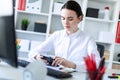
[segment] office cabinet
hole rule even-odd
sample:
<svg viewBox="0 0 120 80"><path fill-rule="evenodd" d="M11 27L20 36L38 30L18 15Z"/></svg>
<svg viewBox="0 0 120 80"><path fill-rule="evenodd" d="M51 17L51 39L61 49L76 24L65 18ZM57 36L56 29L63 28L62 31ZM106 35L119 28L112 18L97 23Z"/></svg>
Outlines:
<svg viewBox="0 0 120 80"><path fill-rule="evenodd" d="M109 57L106 61L106 66L107 64L108 68L112 68L112 64L114 63L114 59L115 47L116 46L115 41L117 26L119 11L119 7L120 1L118 0L74 0L76 1L80 4L84 15L83 17L83 21L78 25L80 29L87 33L87 34L91 36L95 39L96 43L101 44L105 46L105 51ZM19 10L17 9L19 0L16 0L16 8L15 12L16 26L16 31L18 35L18 37L26 39L41 41L43 41L47 39L50 35L51 34L56 31L59 30L63 29L61 21L60 10L59 11L60 7L68 0L44 0L40 1L42 2L40 6L41 6L41 8L40 12L36 12L32 11L30 12L26 10ZM47 27L46 33L39 32L35 32L34 29L34 23L39 20L42 21L43 21L46 23ZM28 30L26 31L21 30L20 25L21 25L20 22L22 19L23 18L27 18L30 20L30 24ZM95 13L95 15L91 16L92 13L90 11L92 10L96 10ZM23 32L25 35L26 36L22 36ZM89 8L89 13L88 11ZM106 17L107 15L107 19ZM96 17L93 17L94 16Z"/></svg>
<svg viewBox="0 0 120 80"><path fill-rule="evenodd" d="M87 6L87 8L94 8L99 9L98 18L89 17L85 17L84 26L83 30L87 33L91 35L96 41L99 44L101 44L105 46L105 53L106 51L109 52L109 58L110 59L106 60L106 66L107 64L108 68L112 68L112 66L114 59L113 61L114 55L114 50L115 44L114 46L116 34L117 24L118 19L119 5L120 4L118 0L98 0L100 1L92 0L88 0L87 3L88 1ZM105 14L105 7L109 7L109 19L104 18Z"/></svg>
<svg viewBox="0 0 120 80"><path fill-rule="evenodd" d="M18 8L19 0L16 0L15 15L16 27L15 27L17 31L17 33L21 34L19 33L24 33L27 35L25 36L24 36L25 38L28 34L29 37L29 35L33 35L33 39L35 34L36 36L36 34L43 37L44 39L41 40L45 40L46 39L46 35L48 34L45 34L49 31L46 30L46 33L45 33L40 32L42 33L38 32L40 33L34 31L35 29L35 23L39 21L40 23L40 20L43 24L43 21L48 29L50 18L49 20L50 10L49 12L50 8L50 2L51 4L50 0L37 0L37 1L35 0L32 2L34 3L29 3L29 5L32 4L32 5L38 1L42 1L41 2L41 5L39 5L41 9L39 11L35 11L33 8L33 12L31 9L19 10ZM22 19L23 19L26 18L28 19L30 23L27 29L27 31L21 30L21 23ZM32 0L24 0L22 1L26 1L26 5L27 5L27 2ZM38 40L40 40L39 37ZM35 8L34 5L33 7ZM28 7L24 7L26 8Z"/></svg>

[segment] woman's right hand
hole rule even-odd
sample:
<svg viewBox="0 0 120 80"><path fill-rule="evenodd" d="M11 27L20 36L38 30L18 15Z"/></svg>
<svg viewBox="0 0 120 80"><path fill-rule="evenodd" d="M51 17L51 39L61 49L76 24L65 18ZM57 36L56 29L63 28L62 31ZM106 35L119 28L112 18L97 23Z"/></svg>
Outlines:
<svg viewBox="0 0 120 80"><path fill-rule="evenodd" d="M39 54L38 54L33 58L37 60L41 60L46 64L50 64L46 61L48 60L43 59L43 56Z"/></svg>

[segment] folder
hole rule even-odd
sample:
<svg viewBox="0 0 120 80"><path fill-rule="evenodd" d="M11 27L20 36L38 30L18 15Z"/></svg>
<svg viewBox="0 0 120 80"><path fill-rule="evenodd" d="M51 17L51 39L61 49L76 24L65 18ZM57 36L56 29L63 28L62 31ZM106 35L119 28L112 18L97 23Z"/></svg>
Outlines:
<svg viewBox="0 0 120 80"><path fill-rule="evenodd" d="M117 27L116 36L116 40L115 41L116 43L120 43L120 22L119 20Z"/></svg>

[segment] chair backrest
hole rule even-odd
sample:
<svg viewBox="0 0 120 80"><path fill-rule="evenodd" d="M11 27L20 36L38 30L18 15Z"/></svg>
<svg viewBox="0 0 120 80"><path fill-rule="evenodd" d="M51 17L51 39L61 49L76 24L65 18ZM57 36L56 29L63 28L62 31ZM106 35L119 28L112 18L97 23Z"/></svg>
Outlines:
<svg viewBox="0 0 120 80"><path fill-rule="evenodd" d="M104 45L98 44L97 43L97 48L100 54L101 59L102 58L104 54L105 49Z"/></svg>

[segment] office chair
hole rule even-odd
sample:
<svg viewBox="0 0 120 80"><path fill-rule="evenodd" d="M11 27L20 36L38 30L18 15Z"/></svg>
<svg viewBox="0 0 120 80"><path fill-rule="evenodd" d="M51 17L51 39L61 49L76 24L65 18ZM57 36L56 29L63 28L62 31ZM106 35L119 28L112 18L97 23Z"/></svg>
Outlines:
<svg viewBox="0 0 120 80"><path fill-rule="evenodd" d="M105 49L104 45L98 44L97 45L97 49L100 54L101 59L102 58L104 54Z"/></svg>

